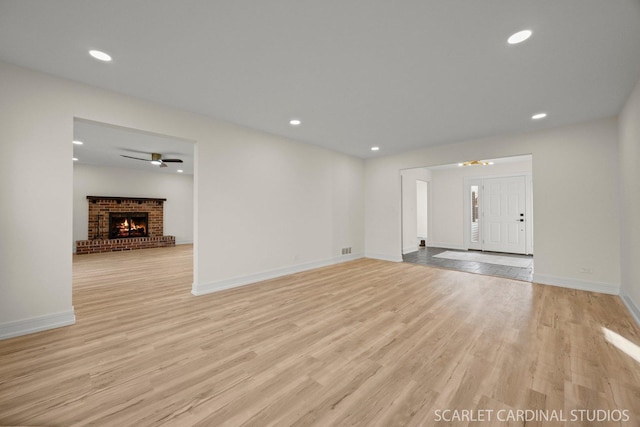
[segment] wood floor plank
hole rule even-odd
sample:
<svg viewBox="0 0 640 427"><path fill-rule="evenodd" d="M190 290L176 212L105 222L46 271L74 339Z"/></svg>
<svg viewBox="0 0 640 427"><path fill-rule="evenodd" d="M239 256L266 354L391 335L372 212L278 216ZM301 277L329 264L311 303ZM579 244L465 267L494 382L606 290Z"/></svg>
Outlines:
<svg viewBox="0 0 640 427"><path fill-rule="evenodd" d="M495 412L513 410L562 411L566 416L574 409L626 410L631 419L627 423L609 421L597 425L640 426L640 363L628 353L640 350L640 331L618 297L400 263L361 259L199 297L191 295L192 246L74 256L73 302L78 322L73 326L0 341L0 425L230 425L273 426L342 425L400 426L411 425L524 425L523 421L496 422ZM444 410L495 411L492 423L435 421L437 412ZM532 420L525 425L593 425L597 424Z"/></svg>

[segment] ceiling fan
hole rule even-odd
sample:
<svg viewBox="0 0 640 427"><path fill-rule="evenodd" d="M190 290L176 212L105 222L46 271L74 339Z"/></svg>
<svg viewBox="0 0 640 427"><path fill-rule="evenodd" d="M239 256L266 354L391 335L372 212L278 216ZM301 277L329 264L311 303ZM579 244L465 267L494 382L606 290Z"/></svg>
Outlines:
<svg viewBox="0 0 640 427"><path fill-rule="evenodd" d="M157 153L151 153L151 159L147 159L129 156L125 155L120 155L123 157L133 159L150 162L155 165L162 167L167 167L167 163L183 163L183 160L179 159L164 159L161 154Z"/></svg>

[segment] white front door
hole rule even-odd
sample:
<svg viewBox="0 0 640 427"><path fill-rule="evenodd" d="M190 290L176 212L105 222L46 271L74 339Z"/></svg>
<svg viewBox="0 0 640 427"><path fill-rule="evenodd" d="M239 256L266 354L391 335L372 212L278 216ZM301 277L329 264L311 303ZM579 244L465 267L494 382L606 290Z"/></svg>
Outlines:
<svg viewBox="0 0 640 427"><path fill-rule="evenodd" d="M488 251L503 252L525 254L526 250L526 194L526 185L524 175L514 177L484 179L484 184L482 201L484 202L483 215L482 239L484 239L483 250Z"/></svg>

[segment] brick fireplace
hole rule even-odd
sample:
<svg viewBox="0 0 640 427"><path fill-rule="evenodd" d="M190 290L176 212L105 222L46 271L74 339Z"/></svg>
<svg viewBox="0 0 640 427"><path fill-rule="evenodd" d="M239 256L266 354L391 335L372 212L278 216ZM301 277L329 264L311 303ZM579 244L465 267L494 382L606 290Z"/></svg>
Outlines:
<svg viewBox="0 0 640 427"><path fill-rule="evenodd" d="M175 236L164 236L163 209L166 199L152 198L116 197L96 196L87 196L88 204L88 240L82 240L76 241L76 254L82 254L173 246L175 246Z"/></svg>

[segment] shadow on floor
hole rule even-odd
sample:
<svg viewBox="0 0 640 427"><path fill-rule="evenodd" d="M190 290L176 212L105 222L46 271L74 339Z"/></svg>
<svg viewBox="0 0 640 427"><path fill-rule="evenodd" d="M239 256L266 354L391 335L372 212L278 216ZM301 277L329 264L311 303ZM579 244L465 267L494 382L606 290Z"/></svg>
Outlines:
<svg viewBox="0 0 640 427"><path fill-rule="evenodd" d="M531 267L525 268L485 263L481 262L456 260L440 258L434 258L434 256L446 251L459 252L468 252L448 249L427 247L429 248L420 248L418 251L403 255L403 261L411 263L437 267L453 270L485 275L496 276L511 279L531 282L533 274L533 261ZM533 255L523 255L486 252L480 252L484 254L493 254L503 256L520 258L533 259Z"/></svg>

